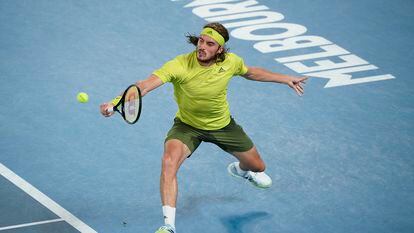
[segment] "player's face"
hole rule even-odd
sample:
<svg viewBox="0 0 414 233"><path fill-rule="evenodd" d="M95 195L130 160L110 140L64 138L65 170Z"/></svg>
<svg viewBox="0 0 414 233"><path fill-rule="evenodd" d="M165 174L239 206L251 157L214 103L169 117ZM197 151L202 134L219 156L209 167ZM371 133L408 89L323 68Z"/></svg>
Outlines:
<svg viewBox="0 0 414 233"><path fill-rule="evenodd" d="M223 48L213 39L208 36L202 34L199 38L197 46L197 57L198 61L204 64L209 63L210 63L215 60L216 55L222 52Z"/></svg>

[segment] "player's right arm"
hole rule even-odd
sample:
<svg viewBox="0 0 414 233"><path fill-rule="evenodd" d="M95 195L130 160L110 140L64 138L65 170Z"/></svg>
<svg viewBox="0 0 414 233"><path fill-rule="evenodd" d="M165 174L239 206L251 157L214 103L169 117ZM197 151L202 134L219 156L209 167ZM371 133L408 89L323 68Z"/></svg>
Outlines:
<svg viewBox="0 0 414 233"><path fill-rule="evenodd" d="M142 98L144 96L151 91L157 88L163 84L162 80L160 78L153 74L151 74L147 79L138 81L137 80L136 84L139 88L141 90L141 94ZM110 109L114 107L119 100L121 96L118 96L109 102L101 104L100 107L100 111L103 116L108 117L113 115L115 113L112 111L107 111Z"/></svg>
<svg viewBox="0 0 414 233"><path fill-rule="evenodd" d="M142 97L144 96L151 91L157 88L163 84L163 81L157 76L153 74L152 74L145 80L141 80L136 82L137 87L138 86L141 91L141 95Z"/></svg>

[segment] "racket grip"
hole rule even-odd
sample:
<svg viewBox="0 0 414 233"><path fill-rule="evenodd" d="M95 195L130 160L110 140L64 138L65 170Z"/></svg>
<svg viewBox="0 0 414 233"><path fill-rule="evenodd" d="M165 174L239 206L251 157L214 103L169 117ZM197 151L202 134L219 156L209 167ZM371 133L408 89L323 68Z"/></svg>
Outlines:
<svg viewBox="0 0 414 233"><path fill-rule="evenodd" d="M107 112L110 113L114 112L114 108L112 107L111 107L107 109Z"/></svg>

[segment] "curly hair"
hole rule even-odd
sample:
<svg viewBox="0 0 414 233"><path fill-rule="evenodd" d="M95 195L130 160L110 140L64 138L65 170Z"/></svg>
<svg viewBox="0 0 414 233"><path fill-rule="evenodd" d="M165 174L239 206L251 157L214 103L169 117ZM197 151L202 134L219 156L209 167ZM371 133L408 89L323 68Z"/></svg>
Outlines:
<svg viewBox="0 0 414 233"><path fill-rule="evenodd" d="M221 24L217 22L213 22L205 25L203 28L211 28L218 32L224 39L226 43L229 39L229 34L227 29ZM223 47L223 51L220 53L216 55L216 62L221 62L225 60L225 56L226 54L229 50L224 44ZM197 46L199 38L199 37L193 34L189 34L189 32L186 36L187 38L187 42L196 46Z"/></svg>

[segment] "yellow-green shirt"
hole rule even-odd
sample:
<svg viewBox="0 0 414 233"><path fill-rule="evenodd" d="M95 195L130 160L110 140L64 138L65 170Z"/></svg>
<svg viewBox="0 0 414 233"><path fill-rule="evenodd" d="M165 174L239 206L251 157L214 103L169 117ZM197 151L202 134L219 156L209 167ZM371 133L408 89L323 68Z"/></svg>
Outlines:
<svg viewBox="0 0 414 233"><path fill-rule="evenodd" d="M225 127L230 121L230 114L229 105L227 99L227 89L229 81L233 76L244 75L248 69L245 65L243 59L232 53L227 53L225 60L222 62L216 63L208 67L201 66L197 60L195 51L191 53L180 55L165 64L159 69L152 73L160 78L164 83L169 82L173 83L175 99L178 105L178 111L176 115L181 121L198 129L211 130L219 129Z"/></svg>

